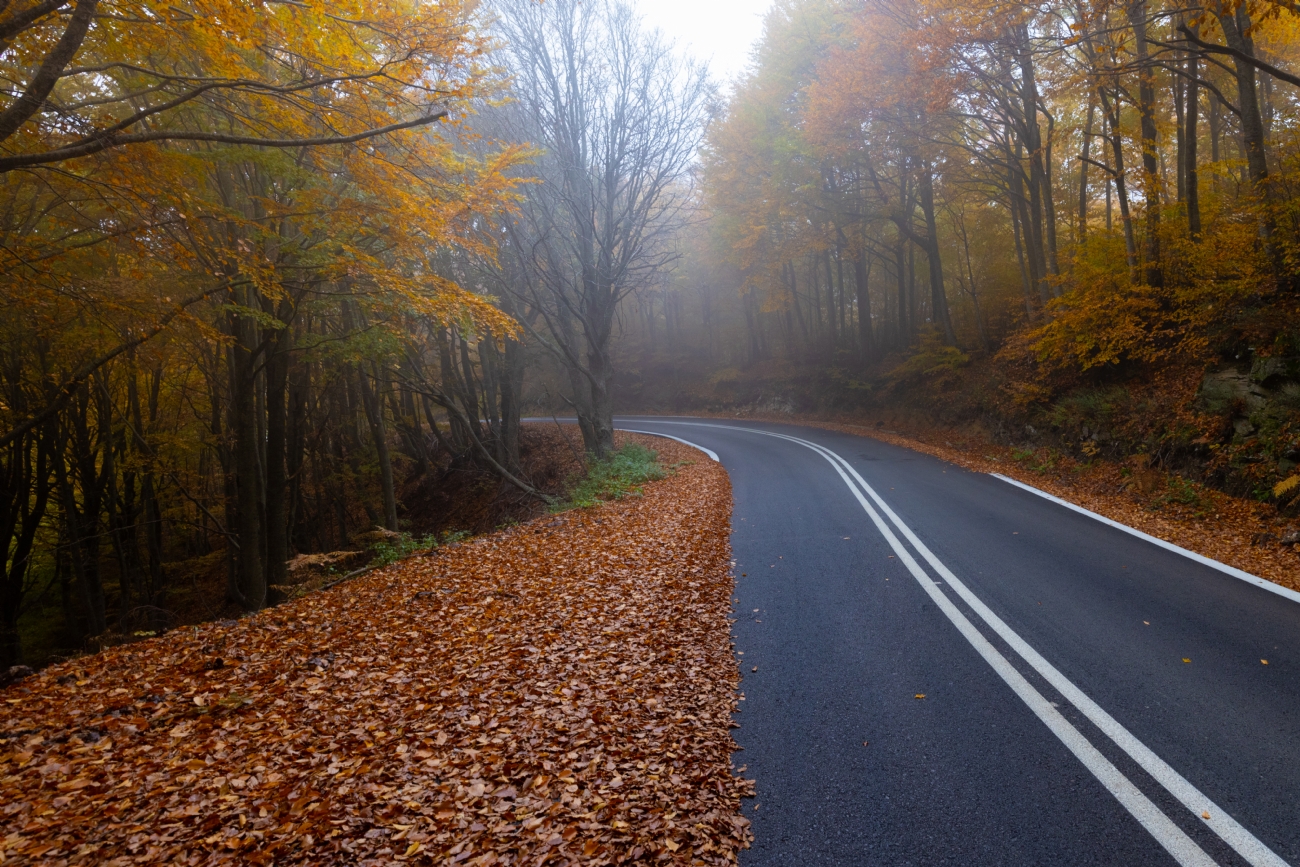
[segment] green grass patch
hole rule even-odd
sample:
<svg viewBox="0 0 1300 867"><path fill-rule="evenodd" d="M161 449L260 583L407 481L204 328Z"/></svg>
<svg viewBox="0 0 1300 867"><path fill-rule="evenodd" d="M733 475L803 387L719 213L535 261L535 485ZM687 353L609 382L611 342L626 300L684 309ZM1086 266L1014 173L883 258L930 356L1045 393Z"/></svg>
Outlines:
<svg viewBox="0 0 1300 867"><path fill-rule="evenodd" d="M1181 505L1191 507L1198 518L1205 518L1214 512L1214 505L1212 500L1203 494L1197 485L1177 475L1170 475L1167 479L1166 491L1153 502L1152 507L1156 511L1166 505Z"/></svg>
<svg viewBox="0 0 1300 867"><path fill-rule="evenodd" d="M617 500L627 496L640 496L645 483L666 478L669 472L658 462L658 453L634 443L630 443L601 460L589 462L587 475L571 488L568 500L556 507L555 512L573 508L590 508L606 500Z"/></svg>
<svg viewBox="0 0 1300 867"><path fill-rule="evenodd" d="M1012 451L1012 458L1018 463L1039 474L1044 474L1056 468L1061 455L1051 448L1034 450L1017 448Z"/></svg>
<svg viewBox="0 0 1300 867"><path fill-rule="evenodd" d="M454 544L470 537L470 533L466 531L446 531L439 537L431 533L421 538L403 532L398 539L391 543L380 543L374 547L374 558L370 566L385 566L419 553L435 549L443 545Z"/></svg>

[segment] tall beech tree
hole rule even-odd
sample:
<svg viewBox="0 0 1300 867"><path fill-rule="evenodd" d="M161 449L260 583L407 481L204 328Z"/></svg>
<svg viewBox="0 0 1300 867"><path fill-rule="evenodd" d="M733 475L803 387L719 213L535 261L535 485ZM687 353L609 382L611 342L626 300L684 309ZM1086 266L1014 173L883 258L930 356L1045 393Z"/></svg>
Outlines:
<svg viewBox="0 0 1300 867"><path fill-rule="evenodd" d="M511 241L528 275L512 288L517 303L536 317L524 316L534 337L552 350L569 372L571 399L589 452L603 456L613 448L612 335L618 305L632 293L655 282L676 257L670 241L690 197L684 188L700 138L709 94L704 68L681 60L659 33L646 31L630 5L614 0L535 2L531 0L499 0L505 62L515 76L509 117L514 135L540 149L534 169L540 182L524 186L524 205L509 226Z"/></svg>

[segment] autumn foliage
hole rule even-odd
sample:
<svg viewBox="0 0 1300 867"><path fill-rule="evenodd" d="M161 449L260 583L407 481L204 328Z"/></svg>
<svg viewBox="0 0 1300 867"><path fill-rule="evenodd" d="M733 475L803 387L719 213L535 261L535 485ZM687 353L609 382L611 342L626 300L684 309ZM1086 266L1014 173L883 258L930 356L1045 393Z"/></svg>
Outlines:
<svg viewBox="0 0 1300 867"><path fill-rule="evenodd" d="M282 3L81 0L6 4L0 11L4 73L15 89L0 113L0 306L0 536L7 546L0 581L0 663L21 661L20 620L52 585L72 588L56 646L93 648L172 625L177 565L206 559L227 578L210 606L258 609L276 600L293 553L336 549L373 524L397 530L395 492L401 467L388 441L405 435L412 462L425 461L429 426L444 395L424 371L463 339L495 349L519 331L513 320L442 265L447 249L487 259L495 252L475 222L511 209L526 148L477 134L474 114L504 86L484 19L474 3L399 0Z"/></svg>
<svg viewBox="0 0 1300 867"><path fill-rule="evenodd" d="M1234 493L1273 500L1300 460L1300 304L1295 276L1298 258L1296 100L1300 46L1294 7L1262 0L1194 6L1175 2L957 3L944 0L785 0L774 5L749 68L710 127L703 156L703 196L710 231L681 245L688 264L674 283L630 311L626 358L643 374L630 382L628 405L672 410L857 411L910 414L944 424L977 424L1003 440L1049 431L1055 444L1078 451L1099 431L1109 457L1142 453Z"/></svg>
<svg viewBox="0 0 1300 867"><path fill-rule="evenodd" d="M49 668L6 693L0 716L0 856L22 862L54 857L71 864L179 863L375 864L392 862L489 864L614 863L732 864L750 836L738 804L748 785L730 774L731 719L738 676L728 640L732 586L729 544L730 490L725 471L686 446L653 442L674 476L645 486L644 495L547 518L391 566L355 581L237 622L213 624Z"/></svg>

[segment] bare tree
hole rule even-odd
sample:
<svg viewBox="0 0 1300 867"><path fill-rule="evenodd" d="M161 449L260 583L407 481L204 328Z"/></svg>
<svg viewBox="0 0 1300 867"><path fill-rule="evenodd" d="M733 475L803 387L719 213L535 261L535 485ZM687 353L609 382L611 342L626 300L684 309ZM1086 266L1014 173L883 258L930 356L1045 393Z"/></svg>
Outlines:
<svg viewBox="0 0 1300 867"><path fill-rule="evenodd" d="M610 342L618 303L630 293L656 280L676 259L670 236L688 204L693 159L702 135L709 89L705 68L680 59L658 32L646 32L630 6L616 0L557 0L543 4L528 0L500 0L501 31L506 41L506 64L515 75L515 103L506 110L514 135L541 150L535 169L539 181L527 187L521 212L508 228L525 273L509 289L534 317L521 317L536 339L555 352L567 369L586 450L601 457L613 447Z"/></svg>

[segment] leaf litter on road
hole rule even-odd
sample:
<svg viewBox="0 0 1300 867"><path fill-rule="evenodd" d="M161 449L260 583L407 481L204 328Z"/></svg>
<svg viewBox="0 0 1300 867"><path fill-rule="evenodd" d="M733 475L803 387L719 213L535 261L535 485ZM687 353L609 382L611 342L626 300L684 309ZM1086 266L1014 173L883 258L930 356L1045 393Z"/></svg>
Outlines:
<svg viewBox="0 0 1300 867"><path fill-rule="evenodd" d="M729 770L739 674L730 646L730 486L724 470L683 445L645 438L677 472L634 497L537 521L386 567L352 582L243 619L177 630L167 636L51 667L3 693L0 709L0 863L351 864L734 864L751 837L739 803L753 788Z"/></svg>

